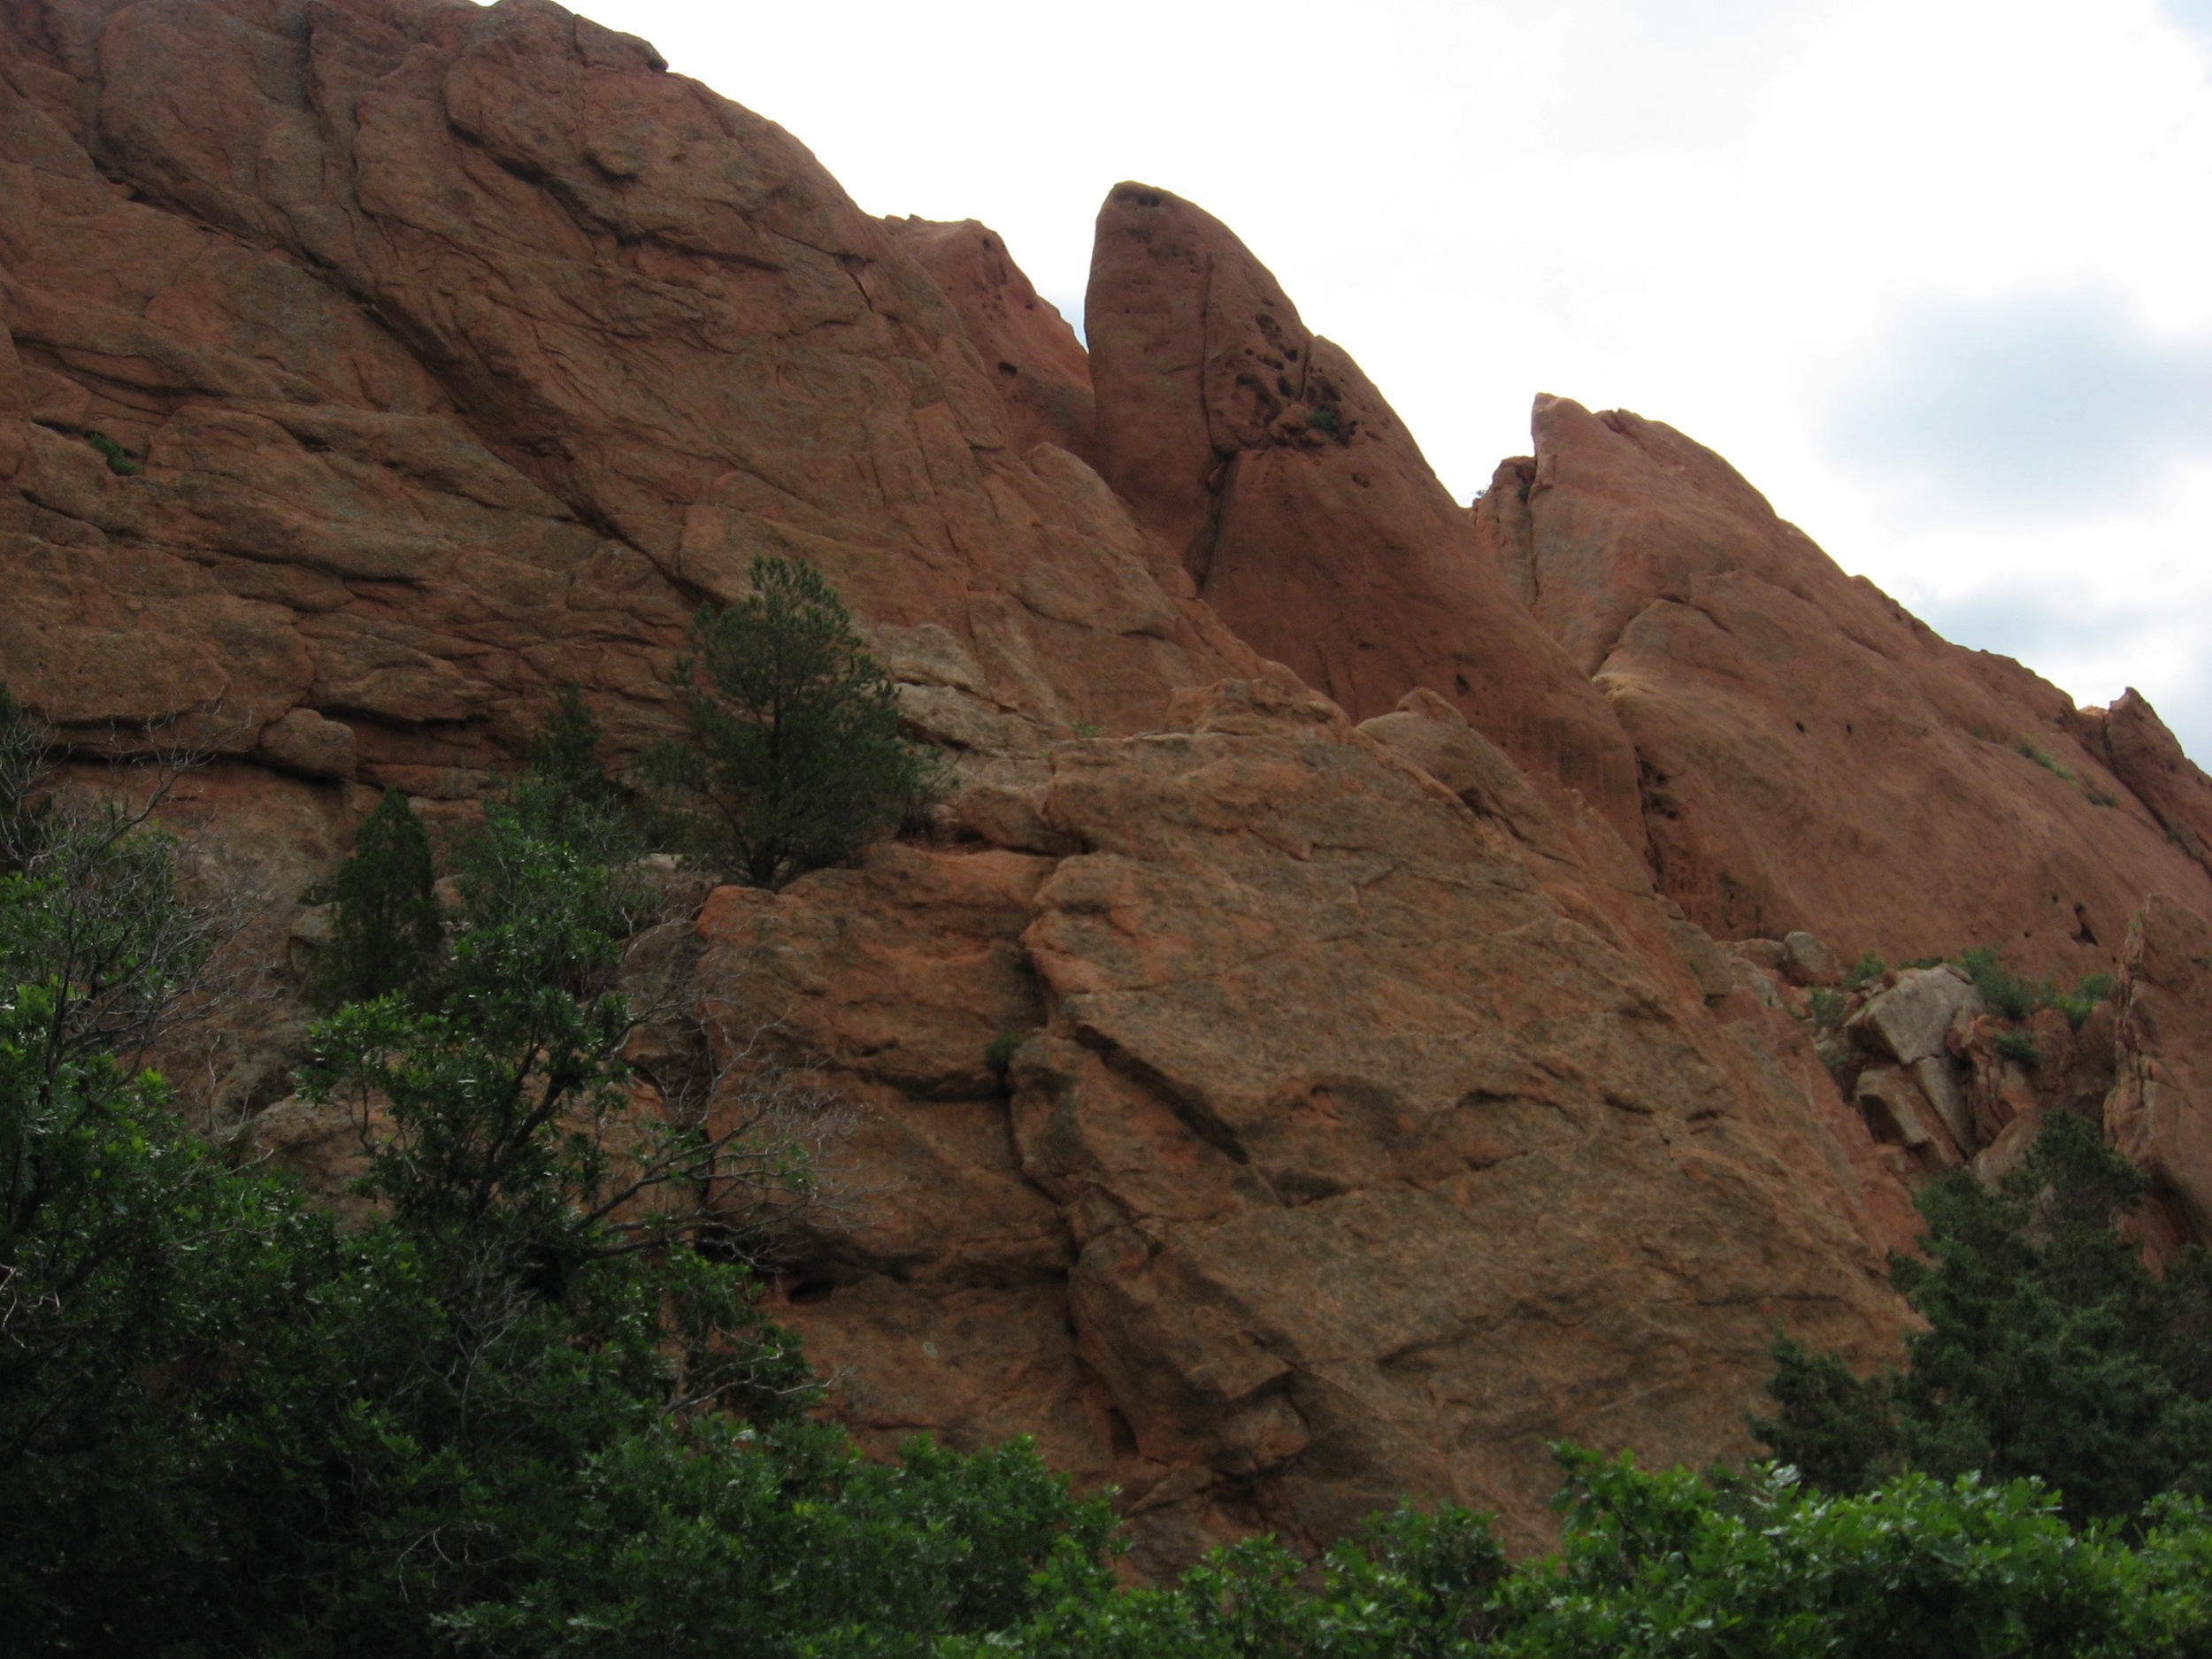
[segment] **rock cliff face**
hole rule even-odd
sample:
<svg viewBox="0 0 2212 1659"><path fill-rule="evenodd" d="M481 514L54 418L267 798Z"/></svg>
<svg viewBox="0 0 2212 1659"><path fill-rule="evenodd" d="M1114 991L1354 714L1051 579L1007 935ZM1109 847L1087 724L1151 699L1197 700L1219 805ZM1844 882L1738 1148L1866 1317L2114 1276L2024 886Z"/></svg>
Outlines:
<svg viewBox="0 0 2212 1659"><path fill-rule="evenodd" d="M669 664L695 607L739 595L757 554L810 558L840 588L897 681L910 730L956 757L962 782L936 827L772 894L717 888L697 915L701 1013L833 1084L862 1110L836 1160L848 1210L799 1244L779 1301L834 1383L833 1409L874 1445L926 1428L964 1446L1032 1432L1058 1465L1122 1488L1147 1571L1259 1525L1313 1543L1402 1493L1465 1498L1537 1539L1558 1435L1669 1460L1742 1455L1775 1321L1870 1365L1892 1354L1905 1317L1882 1263L1913 1239L1909 1181L2008 1147L2036 1110L2099 1113L2202 1227L2208 1163L2201 951L2212 790L2138 696L2085 711L2016 665L1948 647L1786 526L1722 461L1655 423L1540 401L1533 458L1509 461L1471 512L1449 500L1386 402L1222 226L1162 190L1119 186L1102 211L1083 350L983 227L868 218L785 132L664 69L649 46L530 0L0 0L0 675L82 752L182 735L220 752L178 808L283 902L340 855L372 787L396 784L453 820L564 680L580 680L626 752L669 724ZM2030 1098L1956 1007L1925 1053L1893 1008L1849 1064L1805 1016L1843 953L1913 957L1994 943L2032 973L2116 967L2135 911L2120 1008L2065 1039L2062 1090ZM314 1125L277 1110L264 1142L313 1148Z"/></svg>
<svg viewBox="0 0 2212 1659"><path fill-rule="evenodd" d="M696 603L739 591L752 556L798 553L824 568L917 688L916 721L956 742L1007 718L1047 733L1078 718L1118 731L1151 724L1167 691L1253 661L1191 598L1188 580L1089 471L1056 449L1022 454L1001 399L937 287L783 132L662 69L649 48L547 5L94 4L10 4L0 67L8 349L0 365L12 553L1 645L18 687L65 728L212 718L221 746L294 772L443 794L522 729L549 687L569 678L602 695L626 740L643 733L664 702L666 657ZM119 473L88 437L120 445Z"/></svg>
<svg viewBox="0 0 2212 1659"><path fill-rule="evenodd" d="M1648 940L1547 894L1542 856L1286 675L1180 694L1162 733L1056 747L1043 818L1087 850L1067 858L896 848L775 898L725 889L705 915L704 984L736 1030L781 1018L781 1039L877 1108L844 1179L884 1195L867 1225L828 1241L787 1315L840 1374L838 1409L886 1442L924 1425L976 1440L1027 1426L1061 1463L1128 1494L1148 1568L1259 1525L1308 1540L1333 1536L1395 1493L1421 1492L1494 1508L1529 1541L1555 1478L1543 1442L1563 1435L1682 1458L1737 1445L1778 1317L1872 1361L1901 1329L1880 1263L1911 1235L1894 1180L1789 1021L1766 1030L1755 1003L1715 1018L1647 889ZM999 1031L1020 1037L1002 1090L981 1061Z"/></svg>
<svg viewBox="0 0 2212 1659"><path fill-rule="evenodd" d="M1473 512L1480 539L1536 616L1594 679L1636 747L1655 879L1699 923L1722 939L1810 930L1851 960L1870 949L1894 962L1990 945L2038 973L2109 969L2131 914L2154 890L2212 906L2212 881L2189 849L2212 795L2142 699L2130 695L2107 720L2078 713L2066 696L2014 662L1945 642L1863 579L1849 578L1717 457L1662 424L1545 396L1534 409L1535 457L1506 460Z"/></svg>

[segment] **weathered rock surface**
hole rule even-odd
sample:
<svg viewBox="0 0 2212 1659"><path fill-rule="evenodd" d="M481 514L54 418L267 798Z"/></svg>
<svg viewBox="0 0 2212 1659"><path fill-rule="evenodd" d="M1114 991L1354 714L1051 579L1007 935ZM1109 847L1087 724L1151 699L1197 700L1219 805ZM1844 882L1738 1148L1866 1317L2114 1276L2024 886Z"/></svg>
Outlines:
<svg viewBox="0 0 2212 1659"><path fill-rule="evenodd" d="M1005 401L1009 430L1017 447L1025 450L1035 442L1051 442L1097 465L1095 403L1087 354L1067 321L1051 303L1041 298L995 233L973 219L951 223L895 217L883 221L892 236L926 271L947 299L979 357L979 366Z"/></svg>
<svg viewBox="0 0 2212 1659"><path fill-rule="evenodd" d="M1252 664L1190 595L1188 578L1086 467L1056 449L1027 459L987 369L929 276L781 130L663 68L649 47L536 0L499 5L14 0L0 29L1 465L0 659L18 693L65 729L186 721L222 747L313 776L348 772L345 738L293 714L349 728L358 776L435 795L511 744L563 679L601 696L626 747L665 718L667 661L697 600L740 592L753 555L795 552L821 565L872 629L933 628L972 668L972 684L936 687L936 728L967 733L1008 717L1056 730L1078 718L1116 731L1154 724L1169 689Z"/></svg>
<svg viewBox="0 0 2212 1659"><path fill-rule="evenodd" d="M2032 1087L1952 991L1939 1024L1882 1016L1883 1066L1811 1033L1808 991L1870 948L1896 960L1991 942L2032 973L2109 965L2125 917L2161 890L2129 955L2113 1132L2212 1227L2201 972L2212 791L2138 697L2084 711L2016 665L1950 648L1823 557L1716 457L1652 422L1540 403L1536 457L1509 463L1471 515L1448 500L1388 405L1223 227L1166 193L1122 186L1105 205L1087 313L1094 365L982 227L868 219L781 129L664 70L649 47L533 0L0 0L0 677L84 750L181 736L220 755L179 789L171 815L281 898L327 872L380 787L406 788L445 836L561 680L580 680L626 752L670 721L669 664L695 606L740 594L757 554L806 557L840 588L895 679L908 729L959 757L963 781L934 830L770 895L719 888L698 915L700 1010L722 1048L800 1067L862 1109L831 1171L847 1202L800 1240L781 1296L855 1432L880 1449L922 1428L964 1446L1032 1432L1056 1465L1125 1490L1148 1571L1261 1525L1310 1544L1409 1492L1496 1508L1520 1542L1540 1535L1556 1435L1672 1461L1743 1453L1775 1321L1863 1364L1890 1357L1905 1317L1882 1263L1915 1236L1906 1178L2016 1155L2035 1113L2091 1108L2114 1026L2038 1030L2053 1069ZM258 1143L330 1179L349 1154L332 1123L279 1104L256 1125ZM270 1106L282 1070L240 1054L217 1094L241 1111Z"/></svg>
<svg viewBox="0 0 2212 1659"><path fill-rule="evenodd" d="M1576 788L1640 853L1633 754L1601 699L1475 549L1466 514L1452 502L1391 408L1341 349L1309 332L1273 278L1225 227L1187 202L1149 186L1116 186L1100 212L1085 318L1098 401L1101 464L1108 481L1179 550L1213 611L1263 657L1284 663L1358 719L1389 712L1416 687L1443 696L1545 788Z"/></svg>
<svg viewBox="0 0 2212 1659"><path fill-rule="evenodd" d="M1809 930L1852 962L1869 949L1892 961L1944 956L1986 944L2030 973L2074 975L2111 968L2129 917L2150 891L2169 891L2212 907L2212 880L2119 773L2116 755L2179 754L2139 698L2117 722L2116 749L2092 752L2069 698L2013 662L1946 643L1864 580L1848 577L1717 456L1660 423L1545 396L1534 407L1535 457L1505 461L1473 513L1480 539L1537 617L1602 689L1637 749L1654 868L1661 887L1717 938Z"/></svg>
<svg viewBox="0 0 2212 1659"><path fill-rule="evenodd" d="M2104 761L2180 846L2200 863L2212 867L2212 780L2189 760L2147 700L2131 687L2108 710L2082 709L2075 724L2091 749Z"/></svg>
<svg viewBox="0 0 2212 1659"><path fill-rule="evenodd" d="M1039 1429L1070 1468L1125 1487L1148 1569L1254 1525L1320 1540L1398 1491L1450 1495L1503 1511L1517 1538L1537 1537L1554 1473L1542 1441L1563 1434L1670 1458L1740 1450L1775 1317L1871 1361L1901 1328L1881 1252L1910 1238L1901 1188L1810 1056L1716 1023L1681 956L1652 966L1558 906L1529 874L1516 837L1287 680L1225 684L1178 698L1183 732L1056 746L1044 817L1089 850L1054 864L1009 853L885 849L855 872L824 872L777 896L720 892L703 917L713 1002L747 1026L771 1019L879 1107L885 1122L855 1149L856 1183L899 1179L879 1223L826 1246L789 1314L819 1352L853 1366L839 1409L887 1437L925 1425L968 1445L1018 1424ZM1010 1101L994 1095L982 1052L997 1031L1018 1032Z"/></svg>
<svg viewBox="0 0 2212 1659"><path fill-rule="evenodd" d="M2155 895L2130 929L2117 1002L2117 1078L2104 1113L2113 1143L2141 1166L2175 1199L2200 1239L2212 1237L2212 930L2201 913L2163 895Z"/></svg>

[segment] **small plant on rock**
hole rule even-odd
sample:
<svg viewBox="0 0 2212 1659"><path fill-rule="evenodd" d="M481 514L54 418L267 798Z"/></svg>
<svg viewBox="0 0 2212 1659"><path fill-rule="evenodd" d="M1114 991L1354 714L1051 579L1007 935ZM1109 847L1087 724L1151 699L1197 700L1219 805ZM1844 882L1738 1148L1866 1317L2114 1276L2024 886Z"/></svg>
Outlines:
<svg viewBox="0 0 2212 1659"><path fill-rule="evenodd" d="M98 431L88 431L85 435L88 444L104 457L111 472L121 476L138 475L142 471L142 465L123 445Z"/></svg>
<svg viewBox="0 0 2212 1659"><path fill-rule="evenodd" d="M2046 751L2030 739L2023 736L2015 746L2018 753L2063 780L2070 782L2075 781L2074 775Z"/></svg>
<svg viewBox="0 0 2212 1659"><path fill-rule="evenodd" d="M1846 974L1842 982L1847 991L1859 991L1870 983L1881 979L1887 971L1886 963L1870 950Z"/></svg>
<svg viewBox="0 0 2212 1659"><path fill-rule="evenodd" d="M2015 1031L2000 1033L1993 1041L1994 1051L2001 1057L2032 1068L2042 1064L2042 1055L2029 1033Z"/></svg>

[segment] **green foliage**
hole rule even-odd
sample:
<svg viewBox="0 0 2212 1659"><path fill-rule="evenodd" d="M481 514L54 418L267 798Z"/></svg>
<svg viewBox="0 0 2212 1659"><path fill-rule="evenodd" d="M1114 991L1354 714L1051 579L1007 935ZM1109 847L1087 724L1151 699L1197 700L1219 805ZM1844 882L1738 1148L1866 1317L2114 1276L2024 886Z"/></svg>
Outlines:
<svg viewBox="0 0 2212 1659"><path fill-rule="evenodd" d="M1313 428L1333 436L1339 433L1340 423L1340 412L1334 405L1322 404L1312 409L1309 415L1309 425Z"/></svg>
<svg viewBox="0 0 2212 1659"><path fill-rule="evenodd" d="M1870 950L1845 975L1843 984L1847 990L1856 991L1875 981L1881 979L1887 972L1887 965L1883 960Z"/></svg>
<svg viewBox="0 0 2212 1659"><path fill-rule="evenodd" d="M771 887L846 857L870 839L908 820L941 787L940 762L901 739L895 687L856 637L841 601L820 573L802 562L763 557L751 565L752 595L727 609L702 608L692 626L690 652L677 672L689 715L692 743L664 746L646 757L645 773L663 794L672 833L687 849L757 887Z"/></svg>
<svg viewBox="0 0 2212 1659"><path fill-rule="evenodd" d="M88 443L104 457L111 471L118 475L129 476L139 474L142 470L141 465L123 445L98 431L88 431L85 434Z"/></svg>
<svg viewBox="0 0 2212 1659"><path fill-rule="evenodd" d="M436 962L442 938L442 923L433 891L433 864L428 834L400 789L389 788L357 833L355 849L330 880L309 891L307 901L333 906L330 937L317 956L314 991L319 1006L327 1009L410 991L419 985Z"/></svg>
<svg viewBox="0 0 2212 1659"><path fill-rule="evenodd" d="M1767 1389L1779 1408L1776 1418L1753 1418L1750 1426L1762 1441L1819 1489L1844 1494L1864 1491L1899 1466L1894 1378L1880 1374L1861 1380L1836 1356L1809 1349L1779 1332L1770 1353L1778 1366Z"/></svg>
<svg viewBox="0 0 2212 1659"><path fill-rule="evenodd" d="M1968 972L1983 999L1993 1010L2006 1018L2016 1021L2027 1019L2041 1004L2039 987L2006 968L1992 948L1978 948L1962 952L1958 964Z"/></svg>
<svg viewBox="0 0 2212 1659"><path fill-rule="evenodd" d="M1847 1005L1847 1000L1843 993L1828 987L1816 987L1809 992L1808 1005L1810 1017L1815 1025L1821 1030L1833 1030L1842 1022Z"/></svg>
<svg viewBox="0 0 2212 1659"><path fill-rule="evenodd" d="M1329 1552L1314 1572L1264 1538L1217 1551L1172 1589L1116 1594L1101 1589L1094 1573L1064 1555L1044 1576L1047 1606L1023 1625L989 1637L938 1643L944 1659L1010 1655L1049 1659L1991 1659L2024 1654L2108 1656L2196 1654L2212 1635L2212 1522L2193 1502L2168 1499L2145 1513L2132 1547L2104 1530L2074 1531L2036 1484L1901 1476L1857 1497L1836 1498L1805 1489L1792 1469L1644 1473L1625 1455L1611 1461L1562 1447L1567 1474L1557 1553L1509 1568L1482 1517L1448 1508L1429 1517L1402 1509ZM852 1654L905 1652L880 1636L830 1650Z"/></svg>
<svg viewBox="0 0 2212 1659"><path fill-rule="evenodd" d="M2195 1251L2155 1279L2115 1228L2140 1199L2145 1179L2083 1120L2062 1112L2048 1118L2023 1168L1993 1193L1963 1171L1924 1188L1917 1200L1928 1223L1928 1262L1893 1258L1893 1278L1931 1328L1908 1338L1909 1370L1901 1376L1856 1380L1835 1360L1782 1340L1775 1348L1777 1416L1752 1425L1774 1453L1831 1491L1859 1491L1899 1467L1949 1478L1978 1471L1999 1481L2032 1475L2060 1489L2066 1513L2078 1518L2129 1515L2161 1491L2212 1492L2212 1358L2205 1352L2212 1259Z"/></svg>
<svg viewBox="0 0 2212 1659"><path fill-rule="evenodd" d="M56 954L87 934L113 869L61 863L6 879L0 1025L0 1582L17 1650L283 1655L810 1653L853 1627L901 1634L1002 1626L1035 1610L1031 1574L1061 1550L1096 1563L1108 1521L1102 1506L1078 1504L1024 1446L969 1459L915 1444L896 1466L863 1463L838 1434L796 1415L814 1395L794 1343L764 1320L747 1266L746 1194L804 1181L787 1145L709 1135L694 1113L640 1114L619 1049L631 1027L605 870L498 806L465 856L449 961L415 991L342 1007L318 1028L310 1094L353 1104L367 1149L375 1219L343 1233L280 1181L229 1168L180 1127L161 1082L98 1055L104 979L79 983ZM138 885L142 1001L190 954L159 939L190 923L127 831L102 855Z"/></svg>
<svg viewBox="0 0 2212 1659"><path fill-rule="evenodd" d="M642 845L627 795L610 775L602 753L605 735L577 684L564 685L548 718L526 742L524 775L511 787L506 804L533 836L576 848L604 864L635 856Z"/></svg>
<svg viewBox="0 0 2212 1659"><path fill-rule="evenodd" d="M1995 1011L2013 1021L2025 1021L2042 1007L2057 1007L2077 1030L2085 1023L2097 1003L2110 997L2115 986L2111 976L2100 973L2082 977L2073 992L2062 991L2051 979L2035 982L2006 969L1993 949L1978 948L1962 952L1958 960L1985 1002Z"/></svg>
<svg viewBox="0 0 2212 1659"><path fill-rule="evenodd" d="M2000 1056L2032 1067L2040 1066L2042 1056L2031 1035L2024 1032L2005 1032L1998 1034L1993 1042L1993 1049Z"/></svg>
<svg viewBox="0 0 2212 1659"><path fill-rule="evenodd" d="M1025 1039L1024 1033L1008 1030L1000 1033L987 1047L984 1058L987 1067L1004 1084L1014 1054Z"/></svg>
<svg viewBox="0 0 2212 1659"><path fill-rule="evenodd" d="M2016 745L2017 752L2035 764L2065 781L2075 781L2074 774L2066 769L2049 754L2029 738L2022 737Z"/></svg>
<svg viewBox="0 0 2212 1659"><path fill-rule="evenodd" d="M19 872L41 849L52 803L41 789L52 737L10 693L4 684L0 684L0 872Z"/></svg>
<svg viewBox="0 0 2212 1659"><path fill-rule="evenodd" d="M2098 1003L2109 999L2115 989L2115 981L2111 974L2095 973L2081 977L2074 992L2052 991L2049 1002L2066 1015L2071 1026L2078 1030L2084 1025Z"/></svg>
<svg viewBox="0 0 2212 1659"><path fill-rule="evenodd" d="M1103 1500L1076 1503L1025 1441L966 1458L915 1440L892 1465L864 1462L834 1430L795 1422L747 1432L717 1421L682 1439L668 1433L629 1439L593 1460L570 1508L544 1513L520 1546L511 1586L457 1612L445 1624L464 1652L620 1659L645 1652L657 1655L931 1654L939 1637L1000 1632L1033 1617L1041 1599L1036 1576L1048 1568L1093 1598L1108 1596L1111 1579L1098 1566L1112 1519Z"/></svg>

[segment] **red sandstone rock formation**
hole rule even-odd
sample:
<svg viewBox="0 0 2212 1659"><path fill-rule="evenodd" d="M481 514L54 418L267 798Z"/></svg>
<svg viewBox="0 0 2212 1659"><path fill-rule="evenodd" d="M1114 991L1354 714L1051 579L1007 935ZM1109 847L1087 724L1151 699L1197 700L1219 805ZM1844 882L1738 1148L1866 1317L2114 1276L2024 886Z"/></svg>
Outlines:
<svg viewBox="0 0 2212 1659"><path fill-rule="evenodd" d="M1089 850L1056 862L999 851L882 849L858 870L810 876L782 895L718 894L702 919L709 1000L739 1032L781 1013L786 1040L878 1110L844 1179L885 1194L870 1225L826 1241L787 1316L825 1361L847 1368L837 1409L886 1444L925 1424L964 1445L1025 1426L1065 1466L1125 1488L1148 1570L1254 1525L1319 1540L1403 1491L1455 1497L1502 1511L1517 1539L1535 1540L1555 1473L1542 1442L1563 1434L1670 1459L1740 1452L1777 1317L1872 1361L1901 1328L1880 1262L1910 1237L1909 1211L1793 1022L1744 1006L1716 1018L1686 957L1568 911L1533 876L1543 856L1287 677L1183 693L1169 733L1057 746L1043 816ZM1020 1036L1005 1096L982 1059L999 1031Z"/></svg>
<svg viewBox="0 0 2212 1659"><path fill-rule="evenodd" d="M1088 357L1071 328L1053 305L1040 297L995 233L973 219L952 223L896 218L883 221L895 241L919 263L948 300L979 357L979 365L1006 402L1009 428L1018 448L1050 442L1096 465L1095 411Z"/></svg>
<svg viewBox="0 0 2212 1659"><path fill-rule="evenodd" d="M1851 959L1870 949L1894 962L1988 945L2029 972L2073 975L2112 967L2131 914L2158 889L2212 906L2212 879L2164 827L2212 822L2212 791L2138 697L2116 709L2104 742L2084 742L2085 725L2066 695L2009 660L1947 644L1863 579L1849 578L1717 457L1660 423L1546 396L1535 404L1536 457L1505 461L1473 513L1481 540L1533 611L1598 684L1636 746L1655 870L1661 887L1722 939L1809 930Z"/></svg>
<svg viewBox="0 0 2212 1659"><path fill-rule="evenodd" d="M2212 1238L2212 931L2202 913L2161 895L2154 896L2130 929L2119 1001L2117 1083L2106 1106L2107 1127L2116 1145L2141 1165L2177 1203L2199 1239Z"/></svg>
<svg viewBox="0 0 2212 1659"><path fill-rule="evenodd" d="M2212 868L2212 780L2189 760L2146 699L2131 687L2108 710L2081 710L2075 726L2092 752L2105 762L2175 841L2203 865Z"/></svg>
<svg viewBox="0 0 2212 1659"><path fill-rule="evenodd" d="M895 677L911 729L961 756L964 782L933 841L888 844L775 895L721 888L700 913L702 1012L729 1034L759 1031L865 1109L842 1160L852 1213L812 1240L785 1310L837 1384L836 1410L873 1444L927 1427L964 1446L1029 1431L1062 1467L1123 1486L1148 1567L1258 1525L1315 1542L1403 1492L1464 1497L1536 1537L1559 1433L1663 1460L1741 1453L1774 1320L1869 1363L1891 1353L1904 1315L1880 1268L1911 1236L1912 1148L1877 1145L1798 1016L1824 964L1812 940L1729 953L1711 935L1809 927L1832 945L1909 956L2020 934L2027 967L2104 962L2150 888L2203 909L2204 784L2135 698L2097 720L2012 664L1955 650L1837 571L1715 457L1650 423L1545 405L1534 461L1509 463L1472 517L1448 501L1386 404L1222 227L1165 194L1126 186L1107 204L1088 319L1098 349L1095 449L1086 434L1087 364L987 231L866 219L787 134L664 69L649 47L533 0L0 0L0 676L79 743L180 726L224 751L176 806L288 899L337 856L370 784L465 797L563 679L581 680L626 748L666 723L668 663L695 604L737 593L757 553L811 558L840 586ZM2130 956L2129 1077L2114 1120L2178 1192L2200 1178L2201 1041L2170 949ZM280 1109L259 1138L315 1162L318 1125ZM1970 1112L2004 1089L1962 1059ZM1023 1040L1003 1081L984 1056L1006 1033Z"/></svg>
<svg viewBox="0 0 2212 1659"><path fill-rule="evenodd" d="M1079 718L1122 731L1155 723L1168 690L1252 662L1189 595L1188 580L1082 465L1052 449L1025 459L988 373L932 281L785 133L662 67L649 48L546 4L18 4L0 34L4 351L0 349L0 465L8 468L0 654L19 692L65 728L198 718L227 751L259 754L296 776L350 776L438 795L514 737L561 679L600 695L626 743L660 718L668 657L696 602L738 592L755 554L797 553L822 566L917 687L916 724L972 734L1008 717L1045 731ZM91 433L137 457L136 471L112 471Z"/></svg>
<svg viewBox="0 0 2212 1659"><path fill-rule="evenodd" d="M1263 656L1285 663L1358 718L1386 712L1419 687L1446 697L1546 787L1576 787L1640 852L1633 756L1620 729L1576 666L1546 637L1477 550L1468 525L1387 403L1340 349L1309 332L1273 278L1226 228L1192 204L1149 186L1118 184L1100 211L1085 321L1098 393L1099 443L1105 477L1181 554L1208 604Z"/></svg>

